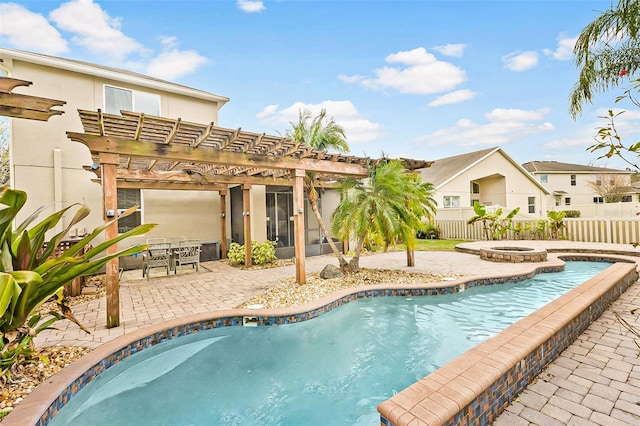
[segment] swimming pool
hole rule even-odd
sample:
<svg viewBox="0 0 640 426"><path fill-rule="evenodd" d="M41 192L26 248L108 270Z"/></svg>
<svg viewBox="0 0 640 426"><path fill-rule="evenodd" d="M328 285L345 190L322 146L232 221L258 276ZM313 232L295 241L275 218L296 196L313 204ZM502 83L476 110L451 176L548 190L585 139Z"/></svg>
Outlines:
<svg viewBox="0 0 640 426"><path fill-rule="evenodd" d="M86 386L66 404L50 424L141 424L130 415L138 413L146 424L380 424L376 405L435 369L604 269L611 264L596 262L567 262L566 272L544 274L516 284L471 289L461 293L436 297L388 298L357 300L332 311L315 320L275 327L231 327L206 331L168 341L131 356L107 370Z"/></svg>

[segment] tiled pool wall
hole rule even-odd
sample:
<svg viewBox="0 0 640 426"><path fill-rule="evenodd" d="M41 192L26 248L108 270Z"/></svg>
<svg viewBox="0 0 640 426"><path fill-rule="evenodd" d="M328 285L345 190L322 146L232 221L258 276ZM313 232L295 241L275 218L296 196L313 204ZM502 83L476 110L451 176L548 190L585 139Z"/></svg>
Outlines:
<svg viewBox="0 0 640 426"><path fill-rule="evenodd" d="M69 400L86 385L107 369L123 359L144 349L174 338L209 329L243 325L243 318L249 315L257 317L257 326L265 326L287 324L309 320L351 301L362 298L397 296L441 295L454 293L478 286L494 285L523 280L531 278L538 273L560 271L564 269L563 264L538 266L530 273L507 276L460 279L450 283L408 288L394 288L390 284L343 295L335 300L323 303L316 308L301 312L293 312L288 315L269 315L261 311L235 310L227 310L215 317L178 325L155 332L133 341L106 355L93 365L79 373L63 388L46 408L41 404L32 404L42 406L31 424L45 426ZM576 324L558 333L558 343L551 343L540 348L542 356L532 353L532 359L505 376L516 375L512 377L504 377L497 381L495 386L486 390L486 395L466 407L461 418L472 419L469 413L478 411L480 417L487 411L477 407L503 405L504 398L498 390L503 388L511 396L515 391L505 384L518 377L517 383L527 384L519 378L525 373L528 381L535 376L533 367L529 367L529 362L533 366L538 356L542 359L553 359L560 352L559 348L563 342L571 343L584 328L593 320L592 315L580 319ZM558 257L564 260L578 260L634 263L626 259L580 255ZM388 425L397 424L384 417L380 417L382 424ZM5 420L9 426L18 417L9 415ZM603 311L609 302L601 301L598 305ZM29 405L24 402L17 406L14 415L21 411L21 405ZM102 346L116 345L118 341L113 341ZM126 335L116 340L121 341L127 338ZM628 287L633 280L628 282L624 288ZM620 290L612 301L624 290ZM85 358L91 358L92 354L88 354ZM460 424L452 419L452 424ZM81 360L73 364L80 364Z"/></svg>
<svg viewBox="0 0 640 426"><path fill-rule="evenodd" d="M574 289L508 328L498 335L486 341L379 405L381 416L381 425L392 426L408 425L417 419L422 420L420 424L453 426L472 425L489 425L538 375L549 363L555 359L639 277L635 265L619 263ZM583 257L563 256L563 260L583 260Z"/></svg>

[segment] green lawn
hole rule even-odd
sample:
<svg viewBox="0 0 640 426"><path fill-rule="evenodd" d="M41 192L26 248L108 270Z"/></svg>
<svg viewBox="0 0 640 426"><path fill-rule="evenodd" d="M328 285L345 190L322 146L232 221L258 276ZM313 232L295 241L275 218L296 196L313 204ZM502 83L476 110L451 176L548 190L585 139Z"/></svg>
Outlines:
<svg viewBox="0 0 640 426"><path fill-rule="evenodd" d="M467 241L465 240L442 240L422 239L418 239L418 244L415 251L454 251L457 244L462 243ZM401 244L396 246L396 250L405 250L405 246Z"/></svg>

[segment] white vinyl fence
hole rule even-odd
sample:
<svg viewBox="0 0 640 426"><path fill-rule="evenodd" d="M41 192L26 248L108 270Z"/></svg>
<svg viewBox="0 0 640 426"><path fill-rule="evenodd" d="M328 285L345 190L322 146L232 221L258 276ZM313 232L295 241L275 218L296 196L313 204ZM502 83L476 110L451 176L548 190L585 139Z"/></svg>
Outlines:
<svg viewBox="0 0 640 426"><path fill-rule="evenodd" d="M562 220L567 226L562 232L562 238L574 241L605 243L626 244L640 241L640 219L622 219L618 218L588 219L575 218ZM468 226L465 220L437 220L436 224L440 227L440 239L485 240L485 235L480 222ZM514 221L514 224L529 224L531 229L518 234L510 230L503 239L540 239L541 237L535 233L536 221Z"/></svg>

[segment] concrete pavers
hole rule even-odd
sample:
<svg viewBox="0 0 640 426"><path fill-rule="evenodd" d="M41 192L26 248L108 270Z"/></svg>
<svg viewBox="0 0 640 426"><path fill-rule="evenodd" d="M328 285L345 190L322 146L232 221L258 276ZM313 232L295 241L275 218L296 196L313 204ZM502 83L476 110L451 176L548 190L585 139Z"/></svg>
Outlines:
<svg viewBox="0 0 640 426"><path fill-rule="evenodd" d="M640 307L640 282L636 282L596 321L539 376L536 382L530 385L507 410L494 421L495 426L534 425L565 424L615 426L640 425L640 380L633 377L640 369L640 350L634 343L640 339L636 337L617 320L615 313L640 330L640 314L630 314L631 309ZM522 406L535 410L539 406L539 412L549 417L544 418L522 410Z"/></svg>
<svg viewBox="0 0 640 426"><path fill-rule="evenodd" d="M630 332L620 325L615 312L640 329L640 316L628 313L633 308L640 307L640 283L635 283L550 366L537 379L493 424L498 425L636 425L640 424L640 362L639 351ZM239 270L219 262L202 263L200 271L167 276L161 271L152 273L151 280L142 279L140 271L127 272L121 285L121 326L106 330L106 302L104 298L74 306L74 314L93 334L87 335L66 320L56 323L57 330L42 332L36 341L37 345L80 345L95 348L106 342L151 324L218 309L232 308L265 290L281 279L295 276L294 266L259 270ZM361 266L368 268L381 268L440 274L493 275L519 273L531 265L486 262L471 254L444 252L416 252L416 267L406 268L406 255L403 251L365 256L361 260ZM331 255L308 258L306 262L306 272L318 272L328 263L338 265Z"/></svg>

